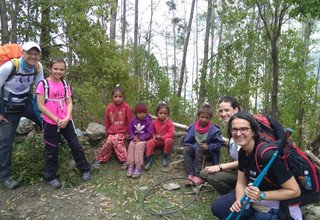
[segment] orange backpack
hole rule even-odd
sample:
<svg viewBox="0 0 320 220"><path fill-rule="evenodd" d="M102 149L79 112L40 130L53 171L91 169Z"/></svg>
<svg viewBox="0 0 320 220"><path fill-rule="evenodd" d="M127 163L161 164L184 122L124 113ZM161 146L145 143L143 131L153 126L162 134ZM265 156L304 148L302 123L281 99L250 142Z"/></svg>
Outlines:
<svg viewBox="0 0 320 220"><path fill-rule="evenodd" d="M5 81L7 81L11 80L14 75L17 74L19 66L19 62L18 57L19 59L22 55L22 46L18 44L6 44L2 46L0 46L0 66L4 64L6 62L12 60L13 66L12 70L7 80ZM40 68L38 62L36 65L36 70L34 74L35 75L40 73Z"/></svg>
<svg viewBox="0 0 320 220"><path fill-rule="evenodd" d="M2 46L0 46L0 66L4 64L6 62L12 59L16 58L20 58L22 55L22 46L18 44L6 44Z"/></svg>

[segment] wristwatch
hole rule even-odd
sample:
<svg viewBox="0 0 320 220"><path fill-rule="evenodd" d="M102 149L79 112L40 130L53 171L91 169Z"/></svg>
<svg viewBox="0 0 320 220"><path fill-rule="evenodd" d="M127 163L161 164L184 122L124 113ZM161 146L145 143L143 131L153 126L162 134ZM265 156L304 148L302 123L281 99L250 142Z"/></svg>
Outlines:
<svg viewBox="0 0 320 220"><path fill-rule="evenodd" d="M221 164L220 164L218 164L218 166L221 172L223 169Z"/></svg>
<svg viewBox="0 0 320 220"><path fill-rule="evenodd" d="M266 199L266 195L264 191L261 191L260 194L260 200L265 200Z"/></svg>

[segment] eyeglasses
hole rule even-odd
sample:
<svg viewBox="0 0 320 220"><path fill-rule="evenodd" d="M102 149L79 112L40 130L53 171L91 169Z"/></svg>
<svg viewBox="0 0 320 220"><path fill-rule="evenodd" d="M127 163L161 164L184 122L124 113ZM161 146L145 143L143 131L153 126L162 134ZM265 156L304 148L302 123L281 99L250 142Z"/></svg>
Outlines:
<svg viewBox="0 0 320 220"><path fill-rule="evenodd" d="M239 128L231 128L230 130L232 135L233 134L234 135L238 133L239 130L241 134L246 134L247 133L249 129L252 129L248 127L241 127Z"/></svg>
<svg viewBox="0 0 320 220"><path fill-rule="evenodd" d="M38 52L27 52L26 51L27 55L32 56L36 56L34 57L40 56L40 53Z"/></svg>

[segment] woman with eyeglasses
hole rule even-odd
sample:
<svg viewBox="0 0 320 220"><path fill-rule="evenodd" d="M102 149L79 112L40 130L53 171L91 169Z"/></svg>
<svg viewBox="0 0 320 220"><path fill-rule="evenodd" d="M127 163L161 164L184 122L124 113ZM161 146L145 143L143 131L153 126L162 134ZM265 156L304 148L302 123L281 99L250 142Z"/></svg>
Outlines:
<svg viewBox="0 0 320 220"><path fill-rule="evenodd" d="M255 158L262 157L262 161L268 162L272 158L272 153L255 156L256 152L256 148L260 142L259 127L252 115L246 112L239 112L230 118L228 125L228 135L234 139L237 144L241 146L238 156L238 173L235 191L233 191L220 197L214 201L211 207L213 215L214 215L220 219L225 219L231 211L238 213L241 209L240 199L246 194L249 199L250 197L250 206L246 207L240 219L257 219L261 220L270 219L274 220L279 219L279 209L280 201L300 197L300 189L295 179L290 171L286 167L282 158L277 157L267 173L268 177L274 185L270 185L264 178L258 188L251 185L258 176L260 172L257 168ZM302 220L302 216L300 208L298 204L290 206L289 205L290 219Z"/></svg>
<svg viewBox="0 0 320 220"><path fill-rule="evenodd" d="M229 151L232 161L218 164L211 166L206 166L200 173L201 178L206 181L211 185L222 195L231 192L235 188L237 180L238 153L240 146L236 144L232 137L229 141L228 146ZM218 114L223 124L228 124L228 122L232 116L242 110L238 102L234 97L228 96L224 96L219 99L218 105Z"/></svg>

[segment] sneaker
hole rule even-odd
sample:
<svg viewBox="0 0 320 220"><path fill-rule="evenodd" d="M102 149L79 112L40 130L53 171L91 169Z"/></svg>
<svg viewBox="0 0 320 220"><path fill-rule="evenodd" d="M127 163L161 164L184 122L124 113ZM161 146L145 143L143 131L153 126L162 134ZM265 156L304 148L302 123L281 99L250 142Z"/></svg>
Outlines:
<svg viewBox="0 0 320 220"><path fill-rule="evenodd" d="M135 168L134 172L132 176L132 178L137 178L141 176L142 170L141 168Z"/></svg>
<svg viewBox="0 0 320 220"><path fill-rule="evenodd" d="M51 187L55 189L59 189L61 186L61 184L58 179L54 178L56 179L54 179L50 181L46 181Z"/></svg>
<svg viewBox="0 0 320 220"><path fill-rule="evenodd" d="M87 172L83 172L82 175L82 179L84 182L89 180L91 175L90 171L85 171Z"/></svg>
<svg viewBox="0 0 320 220"><path fill-rule="evenodd" d="M18 182L11 177L10 178L2 182L2 185L7 189L11 190L17 188L19 186L19 182Z"/></svg>
<svg viewBox="0 0 320 220"><path fill-rule="evenodd" d="M92 167L96 169L100 169L101 165L101 161L97 160L96 160L92 163Z"/></svg>
<svg viewBox="0 0 320 220"><path fill-rule="evenodd" d="M132 165L130 165L128 169L127 174L128 177L132 177L132 176L134 172L134 166Z"/></svg>
<svg viewBox="0 0 320 220"><path fill-rule="evenodd" d="M128 167L127 161L126 163L125 161L122 165L121 169L126 170Z"/></svg>

